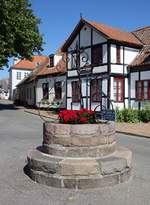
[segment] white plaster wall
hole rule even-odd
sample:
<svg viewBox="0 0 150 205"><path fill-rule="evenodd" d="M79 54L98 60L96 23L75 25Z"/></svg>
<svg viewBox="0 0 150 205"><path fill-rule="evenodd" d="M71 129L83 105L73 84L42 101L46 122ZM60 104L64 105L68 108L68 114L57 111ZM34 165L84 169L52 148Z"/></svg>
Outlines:
<svg viewBox="0 0 150 205"><path fill-rule="evenodd" d="M120 46L120 63L123 64L123 46Z"/></svg>
<svg viewBox="0 0 150 205"><path fill-rule="evenodd" d="M93 73L98 73L107 72L108 70L107 65L103 65L105 66L101 66L93 67Z"/></svg>
<svg viewBox="0 0 150 205"><path fill-rule="evenodd" d="M112 76L110 79L110 87L111 85L110 92L110 99L113 100L114 99L113 92L113 86L114 84L113 83L114 81Z"/></svg>
<svg viewBox="0 0 150 205"><path fill-rule="evenodd" d="M115 64L117 65L111 65L111 73L116 73L123 74L123 65L119 65Z"/></svg>
<svg viewBox="0 0 150 205"><path fill-rule="evenodd" d="M77 71L75 70L71 70L73 71L69 70L68 73L68 77L75 76L77 76Z"/></svg>
<svg viewBox="0 0 150 205"><path fill-rule="evenodd" d="M84 49L85 53L81 53L80 58L80 67L82 67L86 64L92 65L91 64L91 48L86 49L85 50ZM88 62L85 62L86 61Z"/></svg>
<svg viewBox="0 0 150 205"><path fill-rule="evenodd" d="M107 40L99 33L93 30L93 45L100 43L106 42Z"/></svg>
<svg viewBox="0 0 150 205"><path fill-rule="evenodd" d="M141 72L141 80L150 80L150 69L149 71L145 71Z"/></svg>
<svg viewBox="0 0 150 205"><path fill-rule="evenodd" d="M82 79L82 96L86 96L86 91L87 93L86 89L86 85L87 85L86 79ZM89 88L90 86L88 86L88 95L90 95L89 90ZM88 85L91 85L89 83L88 83Z"/></svg>
<svg viewBox="0 0 150 205"><path fill-rule="evenodd" d="M91 44L91 28L85 25L81 30L80 33L80 47L90 46Z"/></svg>
<svg viewBox="0 0 150 205"><path fill-rule="evenodd" d="M67 80L67 97L71 97L72 95L71 81L72 82L71 80Z"/></svg>
<svg viewBox="0 0 150 205"><path fill-rule="evenodd" d="M136 82L135 84L136 80L138 80L138 73L136 72L133 73L131 73L130 77L131 75L130 80L130 96L131 98L135 98L136 97L135 92L135 86Z"/></svg>
<svg viewBox="0 0 150 205"><path fill-rule="evenodd" d="M110 48L111 58L110 62L112 63L116 63L116 45L112 44L111 44Z"/></svg>
<svg viewBox="0 0 150 205"><path fill-rule="evenodd" d="M118 110L124 109L124 103L120 102L121 103L113 102L114 109L120 109Z"/></svg>
<svg viewBox="0 0 150 205"><path fill-rule="evenodd" d="M125 99L125 108L129 108L129 100L127 99Z"/></svg>
<svg viewBox="0 0 150 205"><path fill-rule="evenodd" d="M133 61L137 54L138 54L139 50L127 47L125 47L124 50L125 61L124 62L125 64L129 64Z"/></svg>
<svg viewBox="0 0 150 205"><path fill-rule="evenodd" d="M67 61L68 69L71 69L71 55L72 54L68 53L68 60Z"/></svg>
<svg viewBox="0 0 150 205"><path fill-rule="evenodd" d="M74 50L75 49L77 44L79 44L79 35L76 36L76 37L70 46L69 45L68 51Z"/></svg>
<svg viewBox="0 0 150 205"><path fill-rule="evenodd" d="M125 82L124 80L125 84L125 90L124 91L125 97L128 97L128 84L129 86L128 78L125 78Z"/></svg>
<svg viewBox="0 0 150 205"><path fill-rule="evenodd" d="M67 99L67 109L70 110L71 110L71 105L72 99Z"/></svg>
<svg viewBox="0 0 150 205"><path fill-rule="evenodd" d="M103 63L107 63L107 44L105 44L102 46L103 52Z"/></svg>
<svg viewBox="0 0 150 205"><path fill-rule="evenodd" d="M72 109L79 109L80 107L80 103L72 103L72 97L71 99L72 94L72 90L71 83L73 81L79 80L77 79L68 79L67 88L67 95L69 98L67 100L67 109L71 109L71 103L72 105ZM86 94L87 90L86 92L87 87L85 86L87 85L86 78L83 78L82 81L82 96L86 97ZM102 80L102 90L106 95L107 93L107 81L108 83L107 79L103 79L105 80ZM99 106L99 103L91 102L91 108L93 111L98 104ZM88 96L90 96L90 79L88 82ZM86 101L87 99L85 98L83 99L84 103L84 107L86 107ZM90 109L90 100L88 97L88 109ZM99 108L96 110L100 110L100 106Z"/></svg>
<svg viewBox="0 0 150 205"><path fill-rule="evenodd" d="M127 65L124 65L124 74L127 74L128 72Z"/></svg>
<svg viewBox="0 0 150 205"><path fill-rule="evenodd" d="M10 76L11 79L10 80L11 86L10 84L11 89L10 94L11 92L11 99L13 99L13 92L16 88L16 87L24 78L24 73L28 73L28 74L32 72L31 70L24 70L20 69L22 70L16 69L11 69L10 72L11 73ZM17 78L17 72L21 72L21 78L19 81Z"/></svg>
<svg viewBox="0 0 150 205"><path fill-rule="evenodd" d="M100 111L100 106L99 107L97 107L99 105L99 103L91 103L91 110L93 110L94 111L96 109L96 111ZM97 108L96 107L97 107Z"/></svg>
<svg viewBox="0 0 150 205"><path fill-rule="evenodd" d="M72 103L72 110L80 110L80 104L78 103Z"/></svg>
<svg viewBox="0 0 150 205"><path fill-rule="evenodd" d="M107 88L108 80L104 79L106 80L102 80L102 90L107 96Z"/></svg>
<svg viewBox="0 0 150 205"><path fill-rule="evenodd" d="M138 109L138 102L134 100L131 100L130 103L131 108L134 109Z"/></svg>
<svg viewBox="0 0 150 205"><path fill-rule="evenodd" d="M39 102L41 101L43 97L42 84L45 83L49 83L49 101L50 103L54 102L55 98L54 83L57 82L61 81L62 83L62 103L61 107L65 107L66 105L66 77L64 76L55 77L53 76L54 77L50 77L39 79L38 78L36 89L36 105L39 106Z"/></svg>

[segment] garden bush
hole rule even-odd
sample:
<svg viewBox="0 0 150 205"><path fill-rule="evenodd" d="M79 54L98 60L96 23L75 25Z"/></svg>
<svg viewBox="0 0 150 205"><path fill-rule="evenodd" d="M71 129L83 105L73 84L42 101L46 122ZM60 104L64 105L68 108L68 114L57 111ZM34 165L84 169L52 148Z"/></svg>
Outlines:
<svg viewBox="0 0 150 205"><path fill-rule="evenodd" d="M150 108L146 108L141 110L130 109L116 110L116 121L119 122L127 122L131 123L142 122L150 122Z"/></svg>

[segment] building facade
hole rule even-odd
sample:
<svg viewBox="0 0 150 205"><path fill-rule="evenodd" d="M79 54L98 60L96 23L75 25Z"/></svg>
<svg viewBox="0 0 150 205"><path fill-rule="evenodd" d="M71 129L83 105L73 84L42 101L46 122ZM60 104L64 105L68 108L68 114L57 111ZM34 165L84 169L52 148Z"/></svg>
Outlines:
<svg viewBox="0 0 150 205"><path fill-rule="evenodd" d="M50 105L58 103L61 108L77 110L84 108L98 111L104 109L120 109L127 108L140 109L144 108L145 104L150 101L150 26L132 32L128 32L102 24L89 21L81 18L73 31L61 48L55 55L50 55L45 63L41 65L36 69L24 80L18 85L19 95L18 99L27 104L39 107L45 107L45 101Z"/></svg>
<svg viewBox="0 0 150 205"><path fill-rule="evenodd" d="M49 107L53 107L66 108L66 74L65 63L62 59L63 55L62 53L57 53L54 55L50 55L47 59L44 64L40 65L38 69L34 70L31 75L30 75L17 86L18 100L23 104L31 106L45 108Z"/></svg>
<svg viewBox="0 0 150 205"><path fill-rule="evenodd" d="M105 109L109 109L112 104L114 108L118 108L120 109L129 107L129 79L127 67L133 60L139 52L143 46L140 40L133 35L132 33L113 28L102 24L98 24L94 22L90 22L83 19L82 18L76 27L65 43L62 49L67 53L67 58L69 59L67 62L67 109L80 109L82 105L82 107L94 110L95 109L101 109L105 106ZM79 94L81 89L82 96ZM81 87L80 85L79 78L81 81Z"/></svg>
<svg viewBox="0 0 150 205"><path fill-rule="evenodd" d="M10 91L10 96L8 97L12 100L14 100L16 95L16 86L25 78L40 64L44 61L46 57L44 56L34 56L31 61L25 59L23 60L14 60L14 65L10 67L9 72Z"/></svg>

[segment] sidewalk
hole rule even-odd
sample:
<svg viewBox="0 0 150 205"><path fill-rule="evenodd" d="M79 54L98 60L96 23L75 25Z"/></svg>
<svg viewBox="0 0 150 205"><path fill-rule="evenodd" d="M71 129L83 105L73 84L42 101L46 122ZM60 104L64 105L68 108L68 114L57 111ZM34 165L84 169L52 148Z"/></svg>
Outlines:
<svg viewBox="0 0 150 205"><path fill-rule="evenodd" d="M126 134L142 137L150 138L150 123L116 123L116 132ZM55 114L54 113L49 111L49 112L41 110L40 109L40 114L42 117L49 118L53 120L57 120L58 116L59 115ZM39 115L39 114L38 110L32 109L24 109L24 111L35 115Z"/></svg>
<svg viewBox="0 0 150 205"><path fill-rule="evenodd" d="M24 109L24 111L31 114L38 115L42 117L49 118L55 120L57 120L58 116L58 115L53 113L52 111L48 111L48 112L43 110L39 110L39 111L35 109Z"/></svg>
<svg viewBox="0 0 150 205"><path fill-rule="evenodd" d="M128 134L137 136L142 137L150 138L150 122L148 123L116 123L116 131L120 133Z"/></svg>

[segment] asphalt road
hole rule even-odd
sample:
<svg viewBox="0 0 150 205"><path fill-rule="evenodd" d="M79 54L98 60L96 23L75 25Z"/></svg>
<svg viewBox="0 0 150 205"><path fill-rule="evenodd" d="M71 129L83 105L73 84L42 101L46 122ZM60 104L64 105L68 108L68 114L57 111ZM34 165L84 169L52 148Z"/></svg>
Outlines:
<svg viewBox="0 0 150 205"><path fill-rule="evenodd" d="M28 150L41 144L42 140L42 122L39 117L26 113L22 110L18 109L13 109L13 107L5 101L0 101L0 205L150 205L150 139L147 139L138 137L122 135L117 135L118 143L129 148L133 151L133 177L127 182L111 187L92 190L80 191L58 189L45 186L34 182L24 174L23 168L26 164L26 157Z"/></svg>

